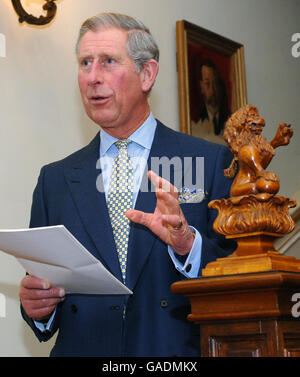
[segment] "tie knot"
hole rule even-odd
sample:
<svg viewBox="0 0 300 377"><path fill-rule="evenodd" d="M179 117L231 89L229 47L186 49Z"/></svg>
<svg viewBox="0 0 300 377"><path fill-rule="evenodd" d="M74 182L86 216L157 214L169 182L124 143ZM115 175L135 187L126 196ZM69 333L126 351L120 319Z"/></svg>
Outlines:
<svg viewBox="0 0 300 377"><path fill-rule="evenodd" d="M118 141L114 143L119 150L122 149L127 149L128 145L131 141L131 140L126 139L124 140L118 140Z"/></svg>

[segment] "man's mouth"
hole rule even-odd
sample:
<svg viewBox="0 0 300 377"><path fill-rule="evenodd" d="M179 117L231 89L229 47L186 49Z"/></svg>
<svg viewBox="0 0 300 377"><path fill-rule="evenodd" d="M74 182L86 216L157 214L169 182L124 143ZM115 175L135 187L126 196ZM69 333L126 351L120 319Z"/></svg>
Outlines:
<svg viewBox="0 0 300 377"><path fill-rule="evenodd" d="M98 96L97 95L89 97L89 101L92 103L97 104L101 104L106 103L109 99L109 97Z"/></svg>

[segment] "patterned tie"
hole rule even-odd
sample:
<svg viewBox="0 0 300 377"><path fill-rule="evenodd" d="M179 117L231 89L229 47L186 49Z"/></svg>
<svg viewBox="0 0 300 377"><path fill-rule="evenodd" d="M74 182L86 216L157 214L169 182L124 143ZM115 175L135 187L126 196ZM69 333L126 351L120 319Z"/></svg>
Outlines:
<svg viewBox="0 0 300 377"><path fill-rule="evenodd" d="M119 150L118 154L114 161L109 187L107 204L114 236L116 247L118 254L123 280L125 283L126 273L127 251L130 227L129 220L124 214L127 210L132 208L133 198L133 170L131 161L127 149L128 144L132 141L128 140L120 140L114 143Z"/></svg>

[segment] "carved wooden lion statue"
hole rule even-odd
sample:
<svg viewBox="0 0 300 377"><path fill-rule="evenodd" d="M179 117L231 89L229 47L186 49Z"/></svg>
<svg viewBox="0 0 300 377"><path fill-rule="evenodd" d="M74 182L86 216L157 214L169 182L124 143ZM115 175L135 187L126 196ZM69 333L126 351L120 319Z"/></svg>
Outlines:
<svg viewBox="0 0 300 377"><path fill-rule="evenodd" d="M264 119L260 116L256 107L251 105L246 105L234 113L227 121L224 133L224 139L228 144L234 156L229 168L224 171L225 176L232 178L235 177L231 187L230 196L238 196L261 193L276 194L279 189L279 179L275 174L265 170L275 154L275 148L288 144L294 132L288 123L280 123L278 127L276 135L272 141L268 142L266 138L260 135L265 125Z"/></svg>

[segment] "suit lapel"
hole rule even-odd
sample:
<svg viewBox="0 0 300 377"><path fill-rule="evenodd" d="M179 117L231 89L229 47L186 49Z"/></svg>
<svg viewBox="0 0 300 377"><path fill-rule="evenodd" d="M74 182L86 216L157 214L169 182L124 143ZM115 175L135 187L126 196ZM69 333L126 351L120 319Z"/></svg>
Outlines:
<svg viewBox="0 0 300 377"><path fill-rule="evenodd" d="M82 151L81 158L76 161L71 168L66 171L65 175L67 183L85 229L93 241L98 251L97 258L101 260L106 267L121 281L121 273L108 213L104 191L100 192L97 186L101 184L101 170L96 168L96 163L99 157L99 134L97 134L90 144Z"/></svg>
<svg viewBox="0 0 300 377"><path fill-rule="evenodd" d="M158 237L152 233L149 229L144 226L132 223L131 228L128 248L127 271L127 286L132 290L133 290L140 274L149 257L151 252ZM152 146L148 160L148 171L151 167L151 158L155 157L159 158L163 156L170 158L172 158L176 152L179 152L177 143L177 139L169 129L158 122ZM155 192L149 190L148 192L139 191L136 203L135 209L149 213L153 213L156 206L156 197Z"/></svg>

